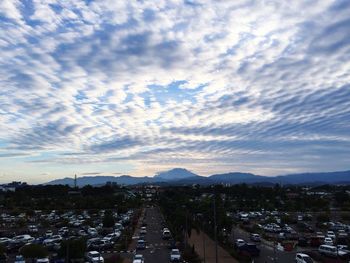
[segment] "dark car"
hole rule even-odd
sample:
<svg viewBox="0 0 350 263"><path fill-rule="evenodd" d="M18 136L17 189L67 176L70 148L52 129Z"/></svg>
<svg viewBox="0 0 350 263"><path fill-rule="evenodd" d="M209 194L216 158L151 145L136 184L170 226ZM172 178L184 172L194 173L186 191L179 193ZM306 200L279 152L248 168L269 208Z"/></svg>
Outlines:
<svg viewBox="0 0 350 263"><path fill-rule="evenodd" d="M170 249L175 249L176 247L176 243L174 239L170 239L168 242L167 248L168 247Z"/></svg>
<svg viewBox="0 0 350 263"><path fill-rule="evenodd" d="M238 247L238 253L240 254L249 256L254 257L258 257L260 254L260 250L257 246L256 244L251 243L247 243L243 245Z"/></svg>
<svg viewBox="0 0 350 263"><path fill-rule="evenodd" d="M146 242L143 240L141 239L137 241L136 249L141 250L146 248Z"/></svg>
<svg viewBox="0 0 350 263"><path fill-rule="evenodd" d="M106 240L96 240L92 242L88 245L88 249L91 250L98 250L109 249L113 247L113 243L110 242Z"/></svg>

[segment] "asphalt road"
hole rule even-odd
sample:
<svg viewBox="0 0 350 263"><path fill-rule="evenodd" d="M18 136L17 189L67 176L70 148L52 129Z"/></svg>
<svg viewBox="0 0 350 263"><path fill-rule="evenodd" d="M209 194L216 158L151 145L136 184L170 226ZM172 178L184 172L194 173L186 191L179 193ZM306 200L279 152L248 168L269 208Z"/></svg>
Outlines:
<svg viewBox="0 0 350 263"><path fill-rule="evenodd" d="M145 208L145 220L147 224L147 232L145 237L146 245L146 249L142 250L139 250L135 253L143 255L145 259L145 263L165 263L170 262L170 251L167 247L167 241L163 240L162 237L163 218L158 208L157 207Z"/></svg>

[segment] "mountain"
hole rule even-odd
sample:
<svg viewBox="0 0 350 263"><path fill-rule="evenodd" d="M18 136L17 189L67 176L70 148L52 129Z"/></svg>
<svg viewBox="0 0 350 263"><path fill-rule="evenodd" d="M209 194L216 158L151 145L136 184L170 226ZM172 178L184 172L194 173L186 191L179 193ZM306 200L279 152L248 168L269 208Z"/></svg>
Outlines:
<svg viewBox="0 0 350 263"><path fill-rule="evenodd" d="M123 175L121 176L89 176L79 177L77 180L77 184L79 187L87 185L103 185L107 183L108 182L113 182L118 184L127 185L131 185L147 183L159 182L163 181L159 179L157 180L156 181L154 177L134 177L127 175ZM74 186L74 178L65 178L61 179L58 179L51 181L45 184L52 185L59 185L57 184Z"/></svg>
<svg viewBox="0 0 350 263"><path fill-rule="evenodd" d="M341 183L350 182L350 171L340 171L336 172L332 172L312 173L308 173L292 174L281 176L279 176L275 177L277 182L279 181L285 184L297 184L314 183L318 182L319 183L326 183L330 184Z"/></svg>
<svg viewBox="0 0 350 263"><path fill-rule="evenodd" d="M157 179L170 180L180 180L193 177L199 177L199 175L192 173L192 172L182 168L175 168L168 171L165 171L157 173L157 174L153 177Z"/></svg>
<svg viewBox="0 0 350 263"><path fill-rule="evenodd" d="M242 183L263 185L268 183L269 185L278 183L287 184L311 185L328 184L350 184L350 171L329 172L317 173L305 173L276 176L262 176L249 173L244 173L236 172L221 174L216 174L206 177L200 176L182 168L176 168L168 171L160 172L153 177L135 177L127 175L117 176L90 176L78 177L77 182L78 186L91 185L102 185L108 182L114 182L118 184L128 185L147 184L178 185L187 185L198 184L202 185L221 184L237 184ZM58 184L74 186L74 178L64 178L51 181L45 184L56 185Z"/></svg>
<svg viewBox="0 0 350 263"><path fill-rule="evenodd" d="M256 175L249 173L243 173L235 172L233 173L217 174L209 176L210 179L215 182L226 183L238 183L243 182L258 181L262 179L266 179L266 177Z"/></svg>

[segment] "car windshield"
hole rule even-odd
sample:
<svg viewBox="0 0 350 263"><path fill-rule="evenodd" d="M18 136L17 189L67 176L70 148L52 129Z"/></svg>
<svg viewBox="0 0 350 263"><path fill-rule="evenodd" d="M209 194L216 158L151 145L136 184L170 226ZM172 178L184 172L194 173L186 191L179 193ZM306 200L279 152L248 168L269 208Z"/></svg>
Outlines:
<svg viewBox="0 0 350 263"><path fill-rule="evenodd" d="M174 255L179 255L179 251L175 250L173 250L172 253Z"/></svg>

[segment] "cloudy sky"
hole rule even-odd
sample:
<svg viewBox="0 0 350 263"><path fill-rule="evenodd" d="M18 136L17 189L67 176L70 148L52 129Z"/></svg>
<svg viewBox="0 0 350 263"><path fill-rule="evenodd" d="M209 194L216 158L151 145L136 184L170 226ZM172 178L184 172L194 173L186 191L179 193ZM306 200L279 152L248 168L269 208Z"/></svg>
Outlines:
<svg viewBox="0 0 350 263"><path fill-rule="evenodd" d="M21 180L37 183L60 177L87 174L128 174L140 176L175 167L184 167L202 175L232 171L240 171L271 175L308 171L324 171L347 170L350 166L350 0L308 0L304 1L254 0L159 0L155 1L77 0L1 0L0 8L0 181Z"/></svg>

